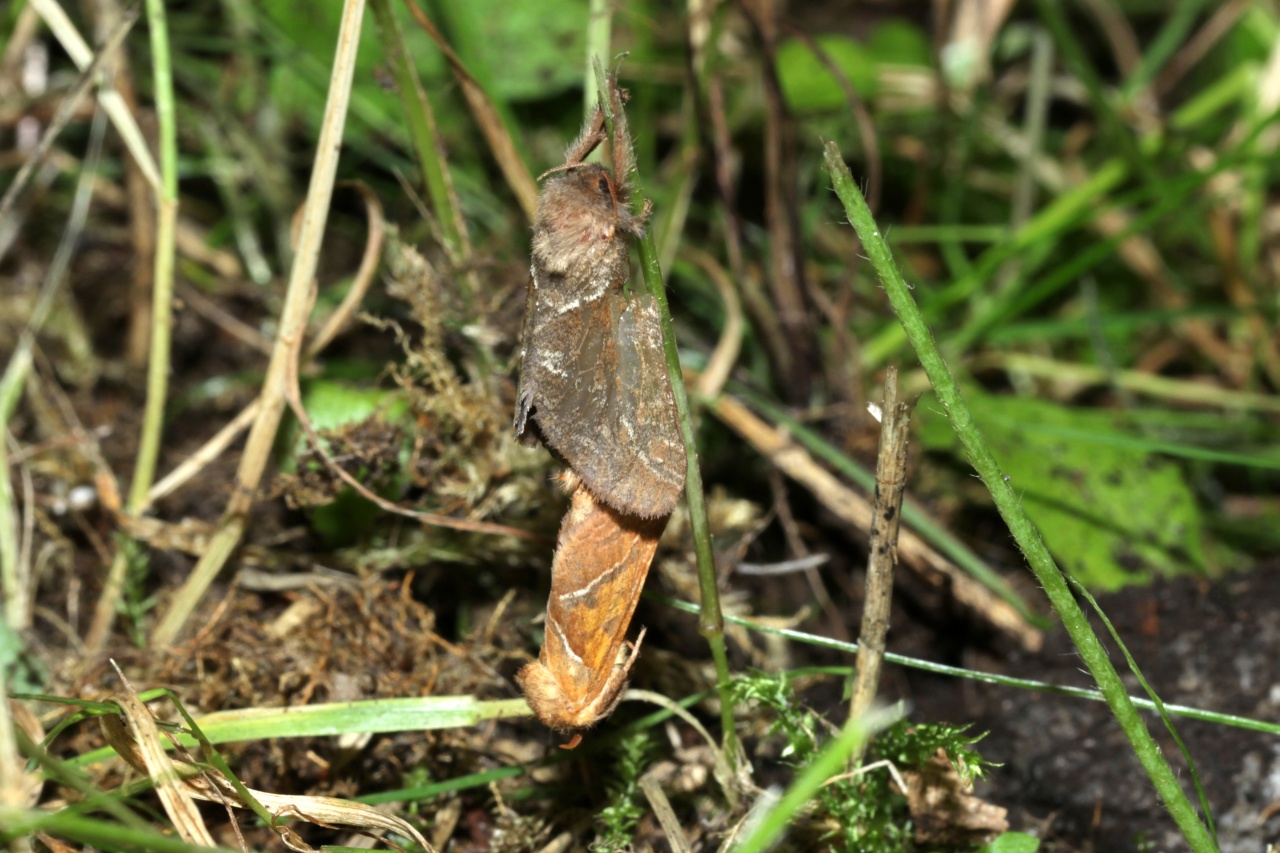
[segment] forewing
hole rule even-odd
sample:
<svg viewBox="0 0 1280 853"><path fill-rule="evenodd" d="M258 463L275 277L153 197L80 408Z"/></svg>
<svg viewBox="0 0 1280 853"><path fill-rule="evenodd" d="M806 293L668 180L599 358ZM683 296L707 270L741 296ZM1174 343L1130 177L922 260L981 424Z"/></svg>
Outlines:
<svg viewBox="0 0 1280 853"><path fill-rule="evenodd" d="M649 518L670 514L683 488L686 463L663 353L660 321L654 300L646 294L627 298L621 293L611 293L569 311L540 317L527 344L517 429L522 425L521 412L530 412L544 441L561 454L599 500L620 511Z"/></svg>
<svg viewBox="0 0 1280 853"><path fill-rule="evenodd" d="M679 428L673 393L666 364L659 309L653 297L646 293L632 295L617 324L617 388L613 414L616 433L623 436L627 452L617 459L618 504L646 516L666 515L674 508L683 489L687 465L687 459Z"/></svg>

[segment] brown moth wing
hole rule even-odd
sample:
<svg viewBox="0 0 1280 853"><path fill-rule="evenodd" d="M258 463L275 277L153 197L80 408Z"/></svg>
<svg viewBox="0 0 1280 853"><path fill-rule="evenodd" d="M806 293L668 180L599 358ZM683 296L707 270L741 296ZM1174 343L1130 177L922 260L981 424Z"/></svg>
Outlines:
<svg viewBox="0 0 1280 853"><path fill-rule="evenodd" d="M617 661L647 573L667 518L645 519L624 515L596 501L583 485L574 489L570 510L562 525L552 569L552 586L547 609L545 642L538 660L523 667L516 678L537 718L550 728L563 731L588 727L607 717L618 703L637 654L642 632L624 662Z"/></svg>
<svg viewBox="0 0 1280 853"><path fill-rule="evenodd" d="M571 310L553 314L540 305L532 305L516 422L517 434L523 432L526 418L532 417L543 440L564 458L600 501L625 513L651 518L671 513L683 489L687 459L680 435L672 391L666 367L658 309L651 295L611 292Z"/></svg>

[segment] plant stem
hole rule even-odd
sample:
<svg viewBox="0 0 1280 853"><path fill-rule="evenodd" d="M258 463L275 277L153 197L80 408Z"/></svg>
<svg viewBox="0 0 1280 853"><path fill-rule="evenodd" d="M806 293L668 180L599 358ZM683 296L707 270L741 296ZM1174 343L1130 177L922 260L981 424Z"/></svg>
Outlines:
<svg viewBox="0 0 1280 853"><path fill-rule="evenodd" d="M153 85L159 133L160 181L156 194L157 224L151 304L151 316L145 408L133 475L126 504L126 513L136 516L145 511L157 464L164 423L171 349L173 283L175 262L178 196L176 115L169 39L163 0L147 0L146 4L153 57ZM114 622L129 565L128 550L118 544L84 642L90 651L101 648Z"/></svg>
<svg viewBox="0 0 1280 853"><path fill-rule="evenodd" d="M176 118L168 31L163 0L146 0L153 57L153 76L159 135L161 190L157 200L158 214L152 307L151 335L147 381L147 397L139 449L128 501L128 512L136 514L146 506L158 458L167 392L167 379L170 363L173 285L178 204L177 147Z"/></svg>
<svg viewBox="0 0 1280 853"><path fill-rule="evenodd" d="M595 105L597 89L595 71L595 63L601 61L596 57L607 57L611 48L611 31L613 3L608 0L589 0L588 19L586 37L585 75L583 80L584 108L584 117L589 118Z"/></svg>
<svg viewBox="0 0 1280 853"><path fill-rule="evenodd" d="M1016 490L1003 473L970 413L956 382L940 354L931 333L894 262L891 253L835 142L827 144L825 151L826 166L845 211L877 273L902 326L968 454L971 463L984 482L1001 515L1071 637L1163 801L1194 851L1208 853L1217 849L1142 720L1100 642L1092 630L1035 527L1023 511Z"/></svg>
<svg viewBox="0 0 1280 853"><path fill-rule="evenodd" d="M720 694L724 752L731 763L737 764L737 748L733 700L730 692L729 673L722 615L704 494L697 454L696 437L666 296L664 280L651 229L646 229L639 241L640 264L646 287L658 306L663 330L664 350L687 459L686 494L700 585L701 605L699 616L699 631L709 642L717 675L717 688ZM612 137L614 123L607 79L602 62L597 55L594 62L598 90L607 128ZM631 177L637 188L636 203L643 206L643 196L635 175Z"/></svg>
<svg viewBox="0 0 1280 853"><path fill-rule="evenodd" d="M857 666L850 703L850 718L858 718L870 710L877 691L889 624L902 502L905 489L910 406L898 399L897 369L890 367L886 372L877 465L874 506L870 534L862 621L859 636ZM865 741L850 754L850 770L855 770L861 765L866 745Z"/></svg>
<svg viewBox="0 0 1280 853"><path fill-rule="evenodd" d="M382 45L389 62L399 95L402 113L409 127L411 140L434 213L443 231L443 238L454 253L461 253L463 242L461 214L452 203L454 197L448 187L447 164L440 152L432 107L415 69L401 29L388 0L370 0Z"/></svg>

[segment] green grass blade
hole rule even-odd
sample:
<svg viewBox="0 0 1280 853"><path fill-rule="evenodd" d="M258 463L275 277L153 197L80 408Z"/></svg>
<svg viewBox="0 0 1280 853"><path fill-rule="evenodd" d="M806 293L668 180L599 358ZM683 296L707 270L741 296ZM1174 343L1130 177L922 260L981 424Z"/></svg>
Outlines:
<svg viewBox="0 0 1280 853"><path fill-rule="evenodd" d="M845 210L929 379L974 467L989 491L997 508L1094 677L1137 756L1186 839L1196 853L1209 853L1217 848L1133 704L1097 636L1092 631L1063 576L1022 507L1019 497L987 445L907 286L898 271L890 251L835 143L828 143L825 153L827 168Z"/></svg>

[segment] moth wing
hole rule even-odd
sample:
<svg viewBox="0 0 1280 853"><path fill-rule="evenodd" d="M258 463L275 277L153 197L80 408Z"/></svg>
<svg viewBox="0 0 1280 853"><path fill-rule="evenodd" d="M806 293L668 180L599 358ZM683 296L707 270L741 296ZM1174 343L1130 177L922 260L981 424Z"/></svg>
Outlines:
<svg viewBox="0 0 1280 853"><path fill-rule="evenodd" d="M686 464L662 347L661 328L656 303L646 294L633 296L629 301L622 293L611 293L573 309L539 318L527 345L516 422L518 433L525 417L532 417L542 438L566 460L600 502L623 512L647 518L669 515L683 488Z"/></svg>
<svg viewBox="0 0 1280 853"><path fill-rule="evenodd" d="M535 279L531 279L527 295L524 326L522 336L521 366L513 428L517 438L526 444L532 442L536 436L531 435L528 426L528 420L537 397L540 373L546 372L537 366L541 360L538 334L545 311L544 302L538 298Z"/></svg>
<svg viewBox="0 0 1280 853"><path fill-rule="evenodd" d="M617 326L617 398L612 409L615 421L615 434L624 437L623 445L628 451L615 461L615 475L621 484L618 505L644 516L668 514L676 505L684 486L687 461L665 357L660 315L656 302L649 293L633 294L620 316Z"/></svg>
<svg viewBox="0 0 1280 853"><path fill-rule="evenodd" d="M577 674L604 683L599 674L612 672L667 518L645 519L623 514L596 501L587 490L580 488L574 495L570 512L565 517L552 567L552 586L547 609L547 630L563 645L569 658L580 665L572 667ZM579 684L575 687L587 693L588 684Z"/></svg>

